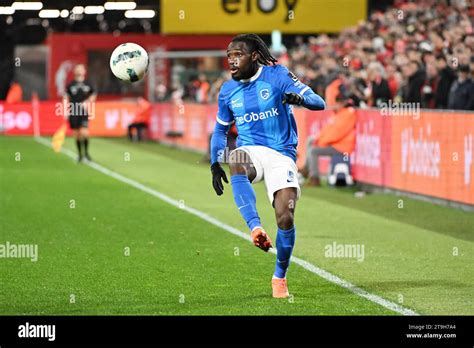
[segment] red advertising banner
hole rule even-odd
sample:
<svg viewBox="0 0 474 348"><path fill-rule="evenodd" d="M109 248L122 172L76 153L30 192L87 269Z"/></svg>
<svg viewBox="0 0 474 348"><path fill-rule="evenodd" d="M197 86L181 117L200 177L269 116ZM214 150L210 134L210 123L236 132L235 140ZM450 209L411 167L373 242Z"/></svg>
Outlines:
<svg viewBox="0 0 474 348"><path fill-rule="evenodd" d="M170 143L184 147L203 151L207 151L209 144L209 137L212 133L216 122L217 105L186 104L176 105L167 103L155 104L152 109L150 120L150 129L149 134L152 139Z"/></svg>
<svg viewBox="0 0 474 348"><path fill-rule="evenodd" d="M126 136L128 125L132 123L142 110L138 103L128 102L96 102L94 106L91 110L91 114L89 118L89 128L91 136ZM34 120L35 108L32 103L18 103L16 104L0 104L0 127L6 135L34 135ZM38 102L38 123L39 135L52 135L64 122L62 111L62 102Z"/></svg>
<svg viewBox="0 0 474 348"><path fill-rule="evenodd" d="M43 102L39 103L38 117L39 121L39 131L40 135L51 135L65 122L63 117L62 108L62 103L58 102L54 102Z"/></svg>
<svg viewBox="0 0 474 348"><path fill-rule="evenodd" d="M33 123L33 108L31 102L27 103L5 104L0 104L0 131L7 134L18 135L33 135L34 130Z"/></svg>
<svg viewBox="0 0 474 348"><path fill-rule="evenodd" d="M89 125L90 133L95 136L125 136L127 133L128 125L132 124L139 111L139 106L137 103L127 102L97 102L95 106L95 112L89 119Z"/></svg>
<svg viewBox="0 0 474 348"><path fill-rule="evenodd" d="M402 190L446 199L470 204L474 204L473 151L474 123L474 114L426 112L421 112L419 118L405 117L391 117L392 127L391 137L392 147L392 164L390 168L392 172L392 181L387 186Z"/></svg>
<svg viewBox="0 0 474 348"><path fill-rule="evenodd" d="M390 119L381 115L378 110L357 110L356 137L356 144L354 152L352 155L351 162L353 174L357 181L382 186L387 185L391 180L391 172L386 168L390 168L391 162L391 158L390 153L391 149L390 134Z"/></svg>

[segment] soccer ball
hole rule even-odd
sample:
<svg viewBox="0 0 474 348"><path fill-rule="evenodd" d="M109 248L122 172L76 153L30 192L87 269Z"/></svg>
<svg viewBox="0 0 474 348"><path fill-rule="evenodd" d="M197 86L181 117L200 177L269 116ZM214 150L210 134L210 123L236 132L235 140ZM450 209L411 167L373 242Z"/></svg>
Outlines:
<svg viewBox="0 0 474 348"><path fill-rule="evenodd" d="M114 49L110 58L110 67L114 75L119 79L124 81L135 82L143 78L143 77L147 71L149 62L148 55L144 48L134 43L123 43Z"/></svg>

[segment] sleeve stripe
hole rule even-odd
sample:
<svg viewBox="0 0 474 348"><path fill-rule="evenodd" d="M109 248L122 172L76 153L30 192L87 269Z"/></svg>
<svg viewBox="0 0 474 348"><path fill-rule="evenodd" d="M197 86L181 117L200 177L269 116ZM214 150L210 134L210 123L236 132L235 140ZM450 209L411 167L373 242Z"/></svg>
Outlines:
<svg viewBox="0 0 474 348"><path fill-rule="evenodd" d="M310 89L310 88L311 87L307 86L298 93L301 95L303 95L306 91Z"/></svg>
<svg viewBox="0 0 474 348"><path fill-rule="evenodd" d="M226 126L230 125L233 122L227 122L222 120L217 116L216 115L216 119L219 124Z"/></svg>

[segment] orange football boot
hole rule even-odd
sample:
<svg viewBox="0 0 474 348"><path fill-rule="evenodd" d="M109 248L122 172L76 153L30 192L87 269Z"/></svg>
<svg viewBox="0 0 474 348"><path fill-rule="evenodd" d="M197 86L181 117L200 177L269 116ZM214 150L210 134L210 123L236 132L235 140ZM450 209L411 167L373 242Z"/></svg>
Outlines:
<svg viewBox="0 0 474 348"><path fill-rule="evenodd" d="M258 247L266 252L268 252L269 249L273 247L272 242L266 232L260 227L256 227L251 233L251 237L254 244L254 245Z"/></svg>
<svg viewBox="0 0 474 348"><path fill-rule="evenodd" d="M281 279L279 278L273 278L272 281L272 289L273 295L272 293L273 298L285 298L289 297L289 295L286 278Z"/></svg>

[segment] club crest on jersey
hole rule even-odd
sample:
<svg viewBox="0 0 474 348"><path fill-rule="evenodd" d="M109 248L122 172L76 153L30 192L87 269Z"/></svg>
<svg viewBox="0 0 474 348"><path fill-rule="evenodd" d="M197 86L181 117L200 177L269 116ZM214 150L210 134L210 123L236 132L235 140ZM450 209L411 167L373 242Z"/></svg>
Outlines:
<svg viewBox="0 0 474 348"><path fill-rule="evenodd" d="M295 178L295 175L293 171L289 170L288 169L288 173L287 182L293 182Z"/></svg>
<svg viewBox="0 0 474 348"><path fill-rule="evenodd" d="M268 89L264 89L260 90L260 95L263 100L267 100L270 96L270 93Z"/></svg>

